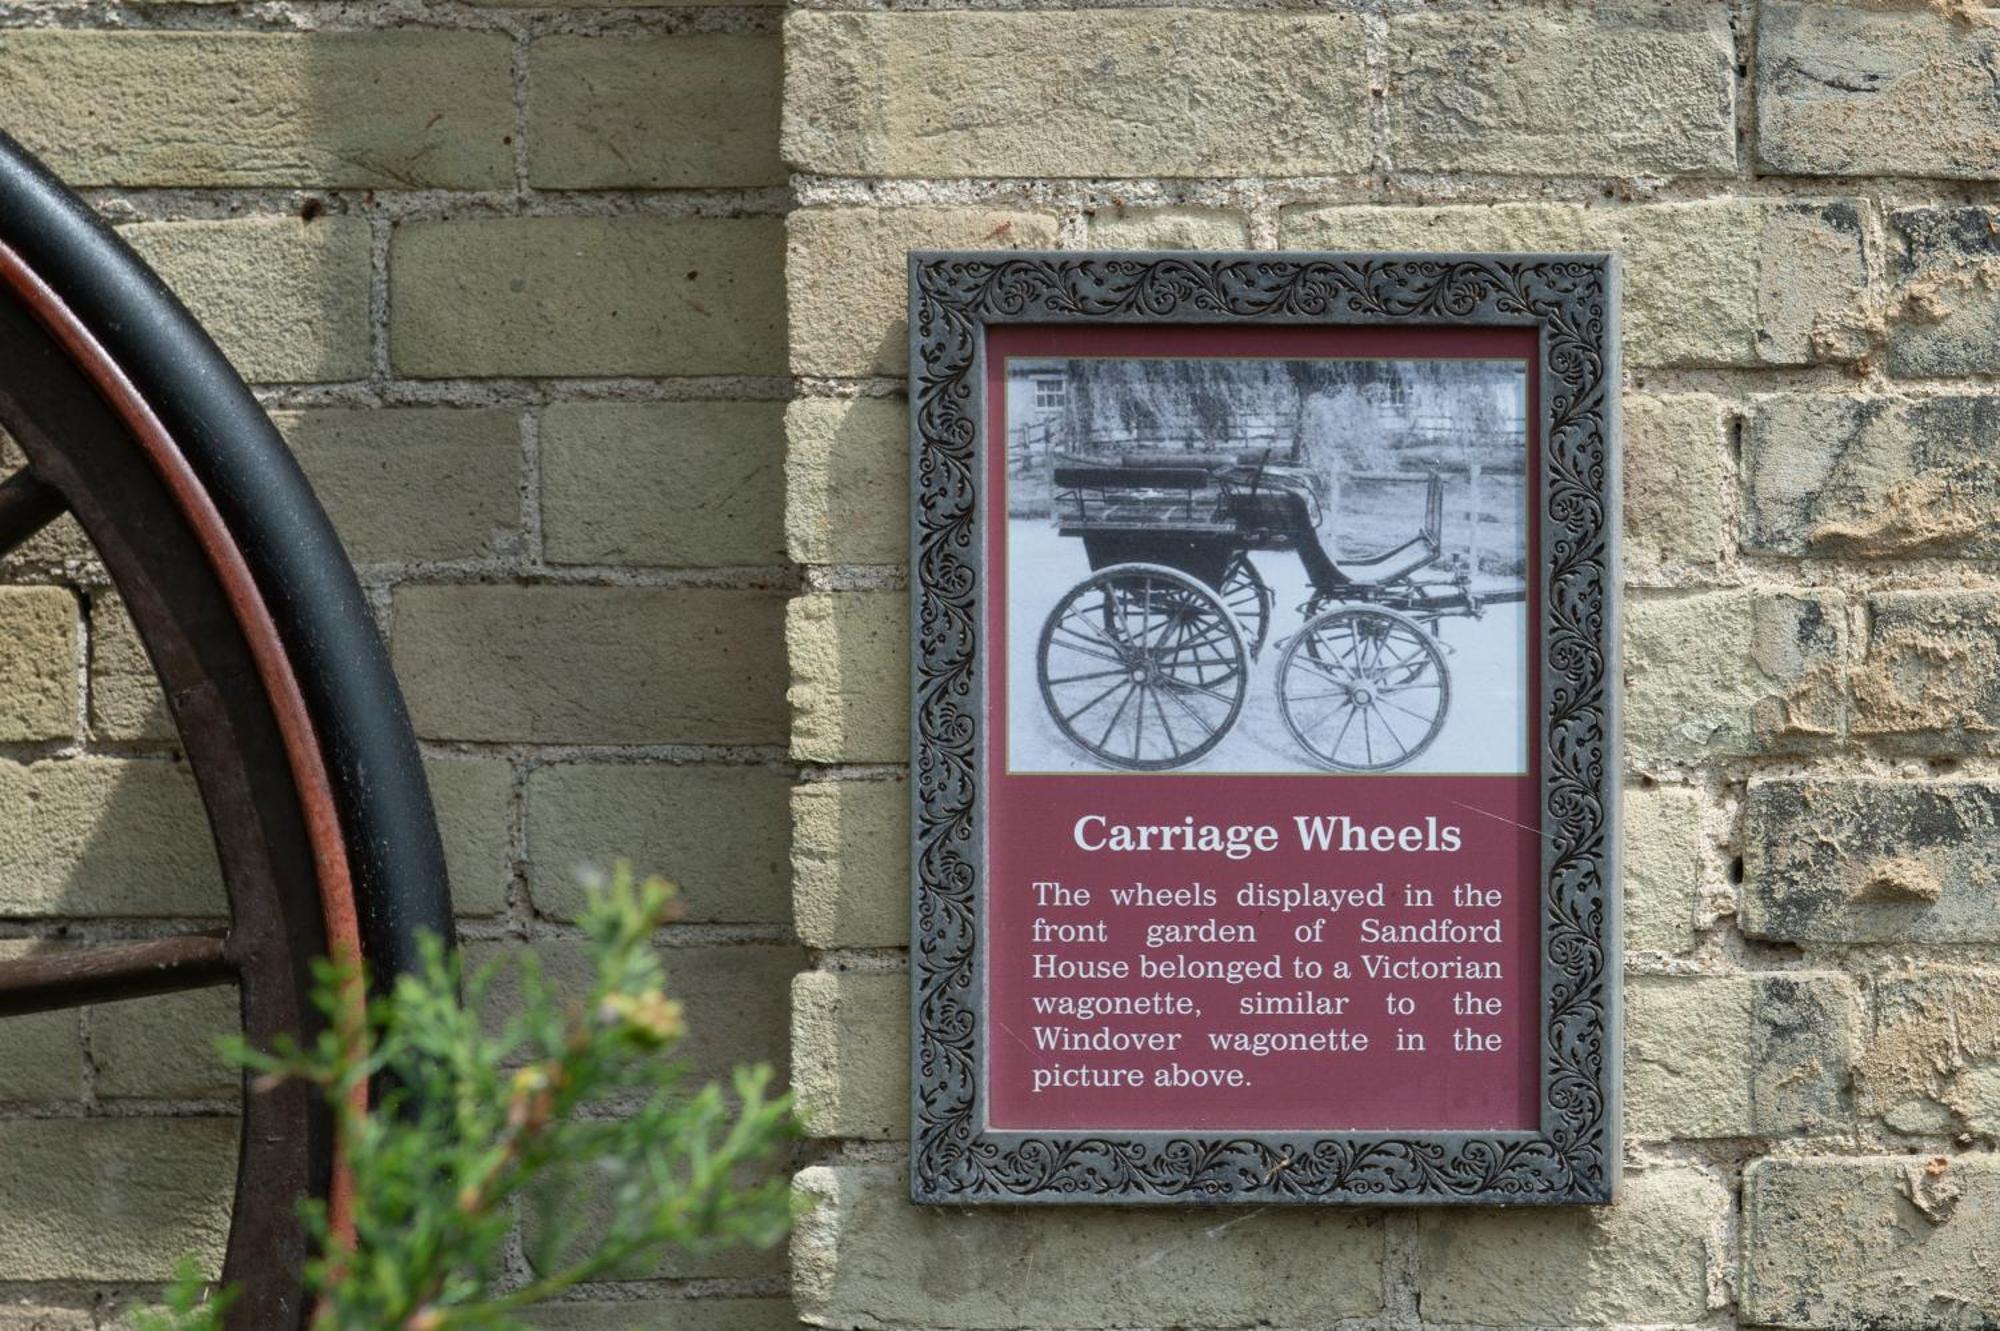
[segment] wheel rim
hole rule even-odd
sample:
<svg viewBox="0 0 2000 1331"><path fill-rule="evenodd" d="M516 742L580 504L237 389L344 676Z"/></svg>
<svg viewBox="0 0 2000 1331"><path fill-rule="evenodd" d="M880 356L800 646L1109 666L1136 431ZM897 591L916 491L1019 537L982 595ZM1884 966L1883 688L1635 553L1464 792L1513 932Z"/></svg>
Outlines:
<svg viewBox="0 0 2000 1331"><path fill-rule="evenodd" d="M1406 765L1429 748L1442 728L1450 702L1448 669L1436 641L1408 618L1380 610L1342 609L1315 617L1287 647L1278 672L1280 710L1290 733L1316 764L1341 771L1385 771Z"/></svg>
<svg viewBox="0 0 2000 1331"><path fill-rule="evenodd" d="M1237 621L1215 593L1178 571L1151 565L1121 565L1098 572L1066 593L1045 621L1038 644L1038 678L1047 712L1064 735L1097 761L1126 770L1163 770L1193 763L1220 743L1240 713L1247 687L1246 651Z"/></svg>
<svg viewBox="0 0 2000 1331"><path fill-rule="evenodd" d="M1267 642L1273 596L1246 553L1238 553L1232 559L1219 589L1219 594L1242 630L1251 657L1257 657Z"/></svg>

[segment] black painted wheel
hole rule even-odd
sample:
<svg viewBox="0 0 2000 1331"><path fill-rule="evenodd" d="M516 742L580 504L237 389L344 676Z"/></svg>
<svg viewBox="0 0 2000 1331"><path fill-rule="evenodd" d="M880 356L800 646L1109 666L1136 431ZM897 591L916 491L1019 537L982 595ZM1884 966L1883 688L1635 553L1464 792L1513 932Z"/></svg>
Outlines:
<svg viewBox="0 0 2000 1331"><path fill-rule="evenodd" d="M1133 563L1105 567L1070 590L1047 616L1038 642L1038 680L1050 716L1068 739L1104 765L1131 770L1165 770L1194 762L1218 745L1240 714L1247 688L1247 655L1237 620L1217 594L1195 579L1165 566Z"/></svg>
<svg viewBox="0 0 2000 1331"><path fill-rule="evenodd" d="M218 350L152 273L79 202L10 141L0 135L0 424L20 446L28 465L0 481L0 553L13 550L65 512L74 515L129 612L161 684L203 802L229 905L225 931L127 936L116 942L0 960L0 1017L234 983L246 1038L262 1045L283 1031L309 1037L322 1023L310 1000L313 960L330 953L360 960L380 985L416 966L419 928L450 937L453 922L439 841L418 751L384 649L340 545L277 432ZM235 1202L221 1279L240 1291L228 1324L243 1331L304 1327L303 1271L308 1251L296 1204L306 1195L327 1199L337 1233L346 1222L345 1183L326 1106L304 1085L244 1086Z"/></svg>
<svg viewBox="0 0 2000 1331"><path fill-rule="evenodd" d="M1238 552L1231 561L1219 588L1220 597L1239 623L1252 659L1258 657L1267 642L1274 596L1246 552Z"/></svg>
<svg viewBox="0 0 2000 1331"><path fill-rule="evenodd" d="M1277 684L1281 713L1291 734L1317 765L1339 771L1384 771L1403 766L1427 750L1442 729L1450 704L1449 671L1437 641L1412 619L1394 612L1370 608L1342 608L1316 615L1287 645L1279 663Z"/></svg>

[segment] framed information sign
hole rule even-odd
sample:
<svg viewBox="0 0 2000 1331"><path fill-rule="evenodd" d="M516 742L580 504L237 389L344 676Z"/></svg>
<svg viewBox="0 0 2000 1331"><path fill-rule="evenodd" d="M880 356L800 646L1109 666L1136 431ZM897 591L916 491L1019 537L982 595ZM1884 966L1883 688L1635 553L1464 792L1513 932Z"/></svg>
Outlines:
<svg viewBox="0 0 2000 1331"><path fill-rule="evenodd" d="M913 509L913 1193L918 1202L1602 1203L1618 1173L1617 282L1608 255L952 254L911 258Z"/></svg>

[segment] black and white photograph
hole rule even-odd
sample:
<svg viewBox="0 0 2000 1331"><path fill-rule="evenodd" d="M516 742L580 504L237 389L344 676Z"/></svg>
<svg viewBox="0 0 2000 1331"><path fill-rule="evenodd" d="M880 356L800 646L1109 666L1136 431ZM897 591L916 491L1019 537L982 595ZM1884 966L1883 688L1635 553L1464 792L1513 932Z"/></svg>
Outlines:
<svg viewBox="0 0 2000 1331"><path fill-rule="evenodd" d="M1526 774L1529 762L1528 524L1530 500L1527 363L1514 359L1384 359L1071 356L1005 360L1008 770L1023 773Z"/></svg>

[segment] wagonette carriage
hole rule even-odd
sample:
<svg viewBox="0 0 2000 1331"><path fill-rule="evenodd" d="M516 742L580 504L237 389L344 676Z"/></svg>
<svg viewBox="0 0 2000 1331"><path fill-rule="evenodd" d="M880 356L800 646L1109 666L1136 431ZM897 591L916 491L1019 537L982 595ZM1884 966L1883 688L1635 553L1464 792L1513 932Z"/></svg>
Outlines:
<svg viewBox="0 0 2000 1331"><path fill-rule="evenodd" d="M1423 526L1404 543L1365 560L1336 561L1319 537L1325 491L1317 474L1293 461L1273 463L1268 452L1220 458L1136 456L1054 467L1056 521L1062 536L1081 538L1093 572L1060 598L1041 628L1037 660L1040 688L1051 717L1066 737L1102 764L1124 769L1165 770L1193 764L1220 743L1242 713L1252 666L1268 643L1274 596L1248 555L1260 551L1291 551L1300 559L1312 591L1300 610L1302 628L1277 642L1276 692L1284 725L1315 765L1336 771L1380 772L1403 766L1425 752L1442 729L1450 706L1450 675L1438 630L1445 617L1479 617L1489 603L1523 601L1524 588L1475 594L1469 568L1447 566L1442 543L1443 479L1429 475Z"/></svg>

